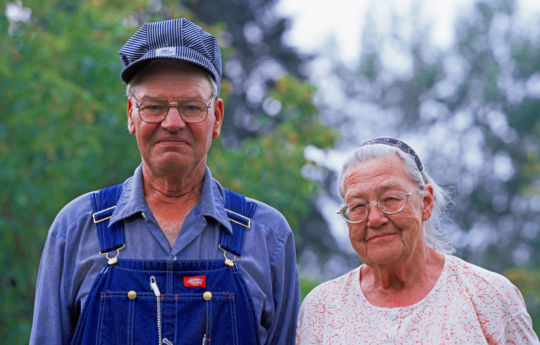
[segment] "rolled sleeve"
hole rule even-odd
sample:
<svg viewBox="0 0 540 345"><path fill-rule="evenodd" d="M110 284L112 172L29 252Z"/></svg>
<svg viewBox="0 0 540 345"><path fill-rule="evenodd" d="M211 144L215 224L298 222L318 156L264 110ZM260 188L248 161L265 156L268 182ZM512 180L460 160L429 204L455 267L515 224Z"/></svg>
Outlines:
<svg viewBox="0 0 540 345"><path fill-rule="evenodd" d="M65 241L54 228L53 224L43 251L38 274L34 307L33 321L30 341L30 345L48 344L49 345L69 344L73 333L72 316L72 310L70 306L65 303L67 299L63 296L65 284L62 272L62 268L64 260L65 245Z"/></svg>
<svg viewBox="0 0 540 345"><path fill-rule="evenodd" d="M100 256L96 235L90 226L91 220L90 195L82 195L69 203L60 211L51 226L41 257L36 286L32 327L30 339L30 345L46 344L51 345L70 344L81 308L82 298L89 289L99 268L98 264L94 259Z"/></svg>
<svg viewBox="0 0 540 345"><path fill-rule="evenodd" d="M288 232L287 236L283 240L283 245L278 248L272 255L272 268L275 310L275 321L269 331L267 344L294 344L295 340L296 326L296 320L300 303L300 292L298 275L296 265L296 257L294 241L292 232Z"/></svg>

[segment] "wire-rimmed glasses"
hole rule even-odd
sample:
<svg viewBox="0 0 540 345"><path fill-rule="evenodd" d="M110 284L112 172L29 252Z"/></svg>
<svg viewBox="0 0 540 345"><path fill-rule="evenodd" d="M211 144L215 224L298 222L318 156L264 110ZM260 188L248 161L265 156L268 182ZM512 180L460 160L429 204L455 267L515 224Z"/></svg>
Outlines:
<svg viewBox="0 0 540 345"><path fill-rule="evenodd" d="M377 200L376 205L381 212L385 214L394 214L403 210L406 205L408 197L418 192L424 190L419 188L413 192L406 193L395 191L386 192ZM342 207L336 212L341 215L346 222L353 223L359 223L365 220L368 216L370 207L373 203L369 203L360 201L355 201Z"/></svg>
<svg viewBox="0 0 540 345"><path fill-rule="evenodd" d="M149 98L139 102L133 95L132 97L136 100L135 104L143 121L149 123L160 123L165 119L171 107L175 107L181 116L183 121L187 123L195 123L204 121L207 118L208 110L211 106L211 102L207 104L203 101L198 99L187 99L173 100L172 103L166 99L157 99Z"/></svg>

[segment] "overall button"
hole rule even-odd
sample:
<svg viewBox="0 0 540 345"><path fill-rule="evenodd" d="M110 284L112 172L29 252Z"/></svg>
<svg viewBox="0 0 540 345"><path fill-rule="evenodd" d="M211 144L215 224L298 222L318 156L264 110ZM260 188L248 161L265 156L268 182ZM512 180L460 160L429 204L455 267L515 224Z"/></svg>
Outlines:
<svg viewBox="0 0 540 345"><path fill-rule="evenodd" d="M203 293L203 299L207 301L211 300L212 298L212 293L209 291L207 291Z"/></svg>
<svg viewBox="0 0 540 345"><path fill-rule="evenodd" d="M130 290L127 295L130 300L134 300L137 296L137 295L136 291L132 290Z"/></svg>

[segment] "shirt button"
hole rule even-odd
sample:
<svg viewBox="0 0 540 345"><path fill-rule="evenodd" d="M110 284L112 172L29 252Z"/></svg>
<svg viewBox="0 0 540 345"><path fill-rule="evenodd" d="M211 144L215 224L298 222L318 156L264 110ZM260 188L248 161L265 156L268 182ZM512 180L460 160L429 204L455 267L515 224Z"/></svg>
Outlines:
<svg viewBox="0 0 540 345"><path fill-rule="evenodd" d="M388 314L388 316L391 321L395 321L397 318L397 316L395 312L392 312Z"/></svg>

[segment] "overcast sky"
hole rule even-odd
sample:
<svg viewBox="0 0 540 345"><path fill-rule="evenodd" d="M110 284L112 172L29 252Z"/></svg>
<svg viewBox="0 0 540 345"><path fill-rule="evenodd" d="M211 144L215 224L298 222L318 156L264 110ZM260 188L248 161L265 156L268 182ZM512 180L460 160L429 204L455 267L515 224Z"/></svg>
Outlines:
<svg viewBox="0 0 540 345"><path fill-rule="evenodd" d="M278 12L293 18L293 25L288 36L289 43L297 47L302 51L325 53L325 48L329 40L335 41L340 49L340 54L344 61L354 61L358 56L360 49L360 36L366 13L384 26L389 26L392 9L399 15L409 15L413 4L420 4L417 10L426 21L432 24L433 30L431 34L433 43L443 47L448 46L453 41L453 22L456 15L469 9L475 1L470 0L433 1L429 0L335 0L331 1L313 0L282 0L278 5ZM540 0L517 0L519 11L524 17L540 14Z"/></svg>

